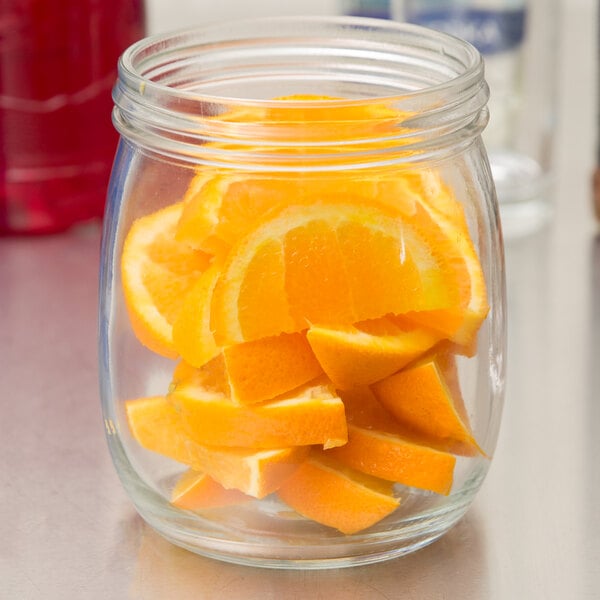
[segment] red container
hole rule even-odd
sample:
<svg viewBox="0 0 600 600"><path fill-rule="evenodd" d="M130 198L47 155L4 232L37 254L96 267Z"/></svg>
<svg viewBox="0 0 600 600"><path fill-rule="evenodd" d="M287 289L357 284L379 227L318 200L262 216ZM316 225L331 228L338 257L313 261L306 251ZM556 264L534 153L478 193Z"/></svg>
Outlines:
<svg viewBox="0 0 600 600"><path fill-rule="evenodd" d="M144 35L144 7L142 0L5 0L0 11L0 235L12 233L45 233L63 230L77 222L101 218L117 139L111 120L111 90L115 81L118 57L126 47Z"/></svg>

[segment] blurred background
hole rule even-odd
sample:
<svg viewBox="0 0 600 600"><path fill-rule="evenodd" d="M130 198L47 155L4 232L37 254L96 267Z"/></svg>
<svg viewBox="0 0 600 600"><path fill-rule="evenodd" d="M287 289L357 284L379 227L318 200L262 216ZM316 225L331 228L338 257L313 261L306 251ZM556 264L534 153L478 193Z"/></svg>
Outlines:
<svg viewBox="0 0 600 600"><path fill-rule="evenodd" d="M160 33L183 27L206 24L206 22L223 19L279 15L300 15L304 14L327 15L335 14L346 9L345 0L307 0L301 1L259 0L250 2L243 0L228 0L220 2L211 2L204 0L147 0L147 24L149 34Z"/></svg>
<svg viewBox="0 0 600 600"><path fill-rule="evenodd" d="M117 135L110 123L110 90L115 80L118 54L140 37L191 27L199 27L224 19L282 15L359 15L403 20L451 32L472 42L484 56L491 93L489 104L491 118L484 134L507 236L517 237L534 232L554 217L558 163L566 158L556 141L560 130L585 124L593 130L582 138L588 156L595 156L597 120L596 59L598 53L595 32L597 8L595 0L516 0L310 0L282 2L275 0L209 2L205 0L108 0L104 2L63 0L55 5L39 0L20 0L3 4L0 10L0 139L0 233L49 233L67 229L74 223L101 217ZM571 80L584 73L585 88ZM591 176L594 165L586 165ZM577 114L576 124L568 122Z"/></svg>

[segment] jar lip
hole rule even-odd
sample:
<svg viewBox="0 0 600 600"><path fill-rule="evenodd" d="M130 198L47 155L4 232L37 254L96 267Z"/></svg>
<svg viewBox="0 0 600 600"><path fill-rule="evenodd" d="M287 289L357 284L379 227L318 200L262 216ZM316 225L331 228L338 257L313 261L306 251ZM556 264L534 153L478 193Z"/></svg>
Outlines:
<svg viewBox="0 0 600 600"><path fill-rule="evenodd" d="M113 92L114 101L113 124L124 137L153 150L193 162L209 155L208 161L246 161L250 164L289 162L291 154L301 163L322 162L326 153L330 162L382 160L374 155L388 154L390 160L409 160L410 156L455 144L457 131L465 139L473 139L488 122L485 107L489 95L481 55L471 44L459 38L424 27L389 20L352 17L277 17L230 20L145 38L132 45L119 59L119 77Z"/></svg>
<svg viewBox="0 0 600 600"><path fill-rule="evenodd" d="M471 81L482 76L483 60L478 50L467 41L448 33L434 30L415 24L375 18L347 16L271 16L218 21L202 27L192 27L146 37L138 41L125 50L119 61L119 73L131 81L135 80L139 87L150 87L177 97L208 102L265 107L290 107L289 100L270 98L244 98L186 91L155 81L139 71L150 51L165 51L169 55L173 55L174 50L188 50L194 48L199 52L208 46L212 47L220 43L225 44L253 39L257 36L248 35L244 38L229 39L223 35L220 39L220 30L247 31L252 32L258 24L267 29L272 29L270 40L282 39L281 26L326 25L354 30L378 31L400 36L405 35L417 37L438 44L440 54L447 55L449 46L461 51L468 63L463 65L464 71L449 79L420 89L404 91L400 94L378 95L372 98L354 98L312 99L297 102L314 106L326 106L334 102L340 105L353 106L372 101L387 101L399 97L406 98L427 93L439 93L450 88L468 86ZM174 42L178 44L173 50L167 47Z"/></svg>

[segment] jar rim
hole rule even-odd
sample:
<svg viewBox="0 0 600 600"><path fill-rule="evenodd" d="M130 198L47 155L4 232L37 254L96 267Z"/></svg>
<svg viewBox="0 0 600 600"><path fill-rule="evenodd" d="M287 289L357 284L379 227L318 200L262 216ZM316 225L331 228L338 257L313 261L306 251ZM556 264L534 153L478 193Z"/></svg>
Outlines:
<svg viewBox="0 0 600 600"><path fill-rule="evenodd" d="M280 124L294 118L298 109L306 110L311 117L324 108L348 109L385 104L409 116L402 124L419 133L418 139L395 130L393 135L405 148L422 142L426 132L437 138L451 130L462 129L467 122L480 122L475 135L485 126L478 117L485 108L488 96L481 55L471 44L457 37L417 25L388 20L357 17L293 17L276 16L224 21L144 38L128 48L119 59L119 78L113 92L115 107L112 121L123 136L164 148L164 139L177 137L180 146L206 141L235 140L240 143L281 143L290 132ZM278 123L256 125L254 121L233 124L227 115L244 108L263 110L276 109L281 117ZM340 140L322 139L317 127L312 131L305 127L302 145L340 144ZM320 94L308 97L294 92L312 79ZM269 93L276 82L275 89L289 93ZM331 94L330 90L340 88L342 93ZM359 143L364 145L364 136L358 135ZM344 144L358 141L344 139Z"/></svg>
<svg viewBox="0 0 600 600"><path fill-rule="evenodd" d="M342 16L269 16L222 21L199 27L192 27L146 37L137 41L124 51L119 60L120 75L137 79L145 85L153 86L185 98L198 98L198 93L175 88L150 79L143 73L139 73L139 68L145 63L150 52L163 51L173 54L173 50L168 48L169 44L178 43L177 50L189 48L203 49L198 42L205 46L242 40L238 31L252 32L257 24L276 31L270 38L274 40L282 36L281 30L282 26L314 25L323 24L357 31L361 29L372 32L387 32L396 35L406 35L415 36L439 45L440 54L448 55L449 47L462 52L466 61L463 72L448 80L430 85L425 89L405 91L402 96L420 94L426 91L438 92L452 86L467 84L473 78L478 78L483 68L483 60L478 50L470 43L465 40L446 32L438 31L415 24L389 20L364 17ZM268 106L287 105L287 101L270 98L232 98L203 92L202 97L217 102L234 100L243 104L252 104ZM365 99L353 98L344 98L341 102L348 105L363 103ZM219 33L223 30L224 34L230 30L238 36L234 41ZM378 99L392 99L393 95L376 97ZM329 100L312 101L327 104ZM248 35L245 39L252 40L255 36Z"/></svg>

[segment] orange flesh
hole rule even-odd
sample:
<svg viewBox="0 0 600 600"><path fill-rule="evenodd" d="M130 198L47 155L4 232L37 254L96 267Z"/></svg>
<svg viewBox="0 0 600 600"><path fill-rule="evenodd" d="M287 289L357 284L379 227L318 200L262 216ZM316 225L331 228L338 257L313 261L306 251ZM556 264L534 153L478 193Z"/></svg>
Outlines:
<svg viewBox="0 0 600 600"><path fill-rule="evenodd" d="M262 498L277 490L282 484L300 465L308 452L308 448L298 447L261 450L241 448L228 448L203 446L190 442L188 446L191 464L193 469L205 472L225 488L230 489L236 489L247 495L257 498Z"/></svg>
<svg viewBox="0 0 600 600"><path fill-rule="evenodd" d="M243 404L256 403L271 399L279 395L292 390L322 375L323 371L303 333L283 334L227 347L223 351L224 360L232 397Z"/></svg>
<svg viewBox="0 0 600 600"><path fill-rule="evenodd" d="M346 534L351 534L370 527L394 511L399 506L399 500L393 497L391 487L382 485L374 480L369 482L366 478L338 468L330 461L325 462L314 457L303 463L284 483L277 492L281 499L303 516L338 530Z"/></svg>
<svg viewBox="0 0 600 600"><path fill-rule="evenodd" d="M403 427L401 423L396 423L391 415L377 400L369 388L365 387L342 395L345 405L348 421L348 443L341 447L326 452L342 463L373 476L445 495L451 490L456 459L452 454L430 446L427 439Z"/></svg>
<svg viewBox="0 0 600 600"><path fill-rule="evenodd" d="M474 455L481 452L471 432L459 413L451 392L437 364L433 359L397 373L372 385L375 394L384 407L401 423L412 431L424 436L431 442L457 454Z"/></svg>
<svg viewBox="0 0 600 600"><path fill-rule="evenodd" d="M170 400L182 416L184 426L190 438L199 444L205 445L267 449L318 444L328 448L346 443L347 430L343 403L328 384L316 381L269 401L255 405L240 405L225 394L190 381L177 385L169 395Z"/></svg>

